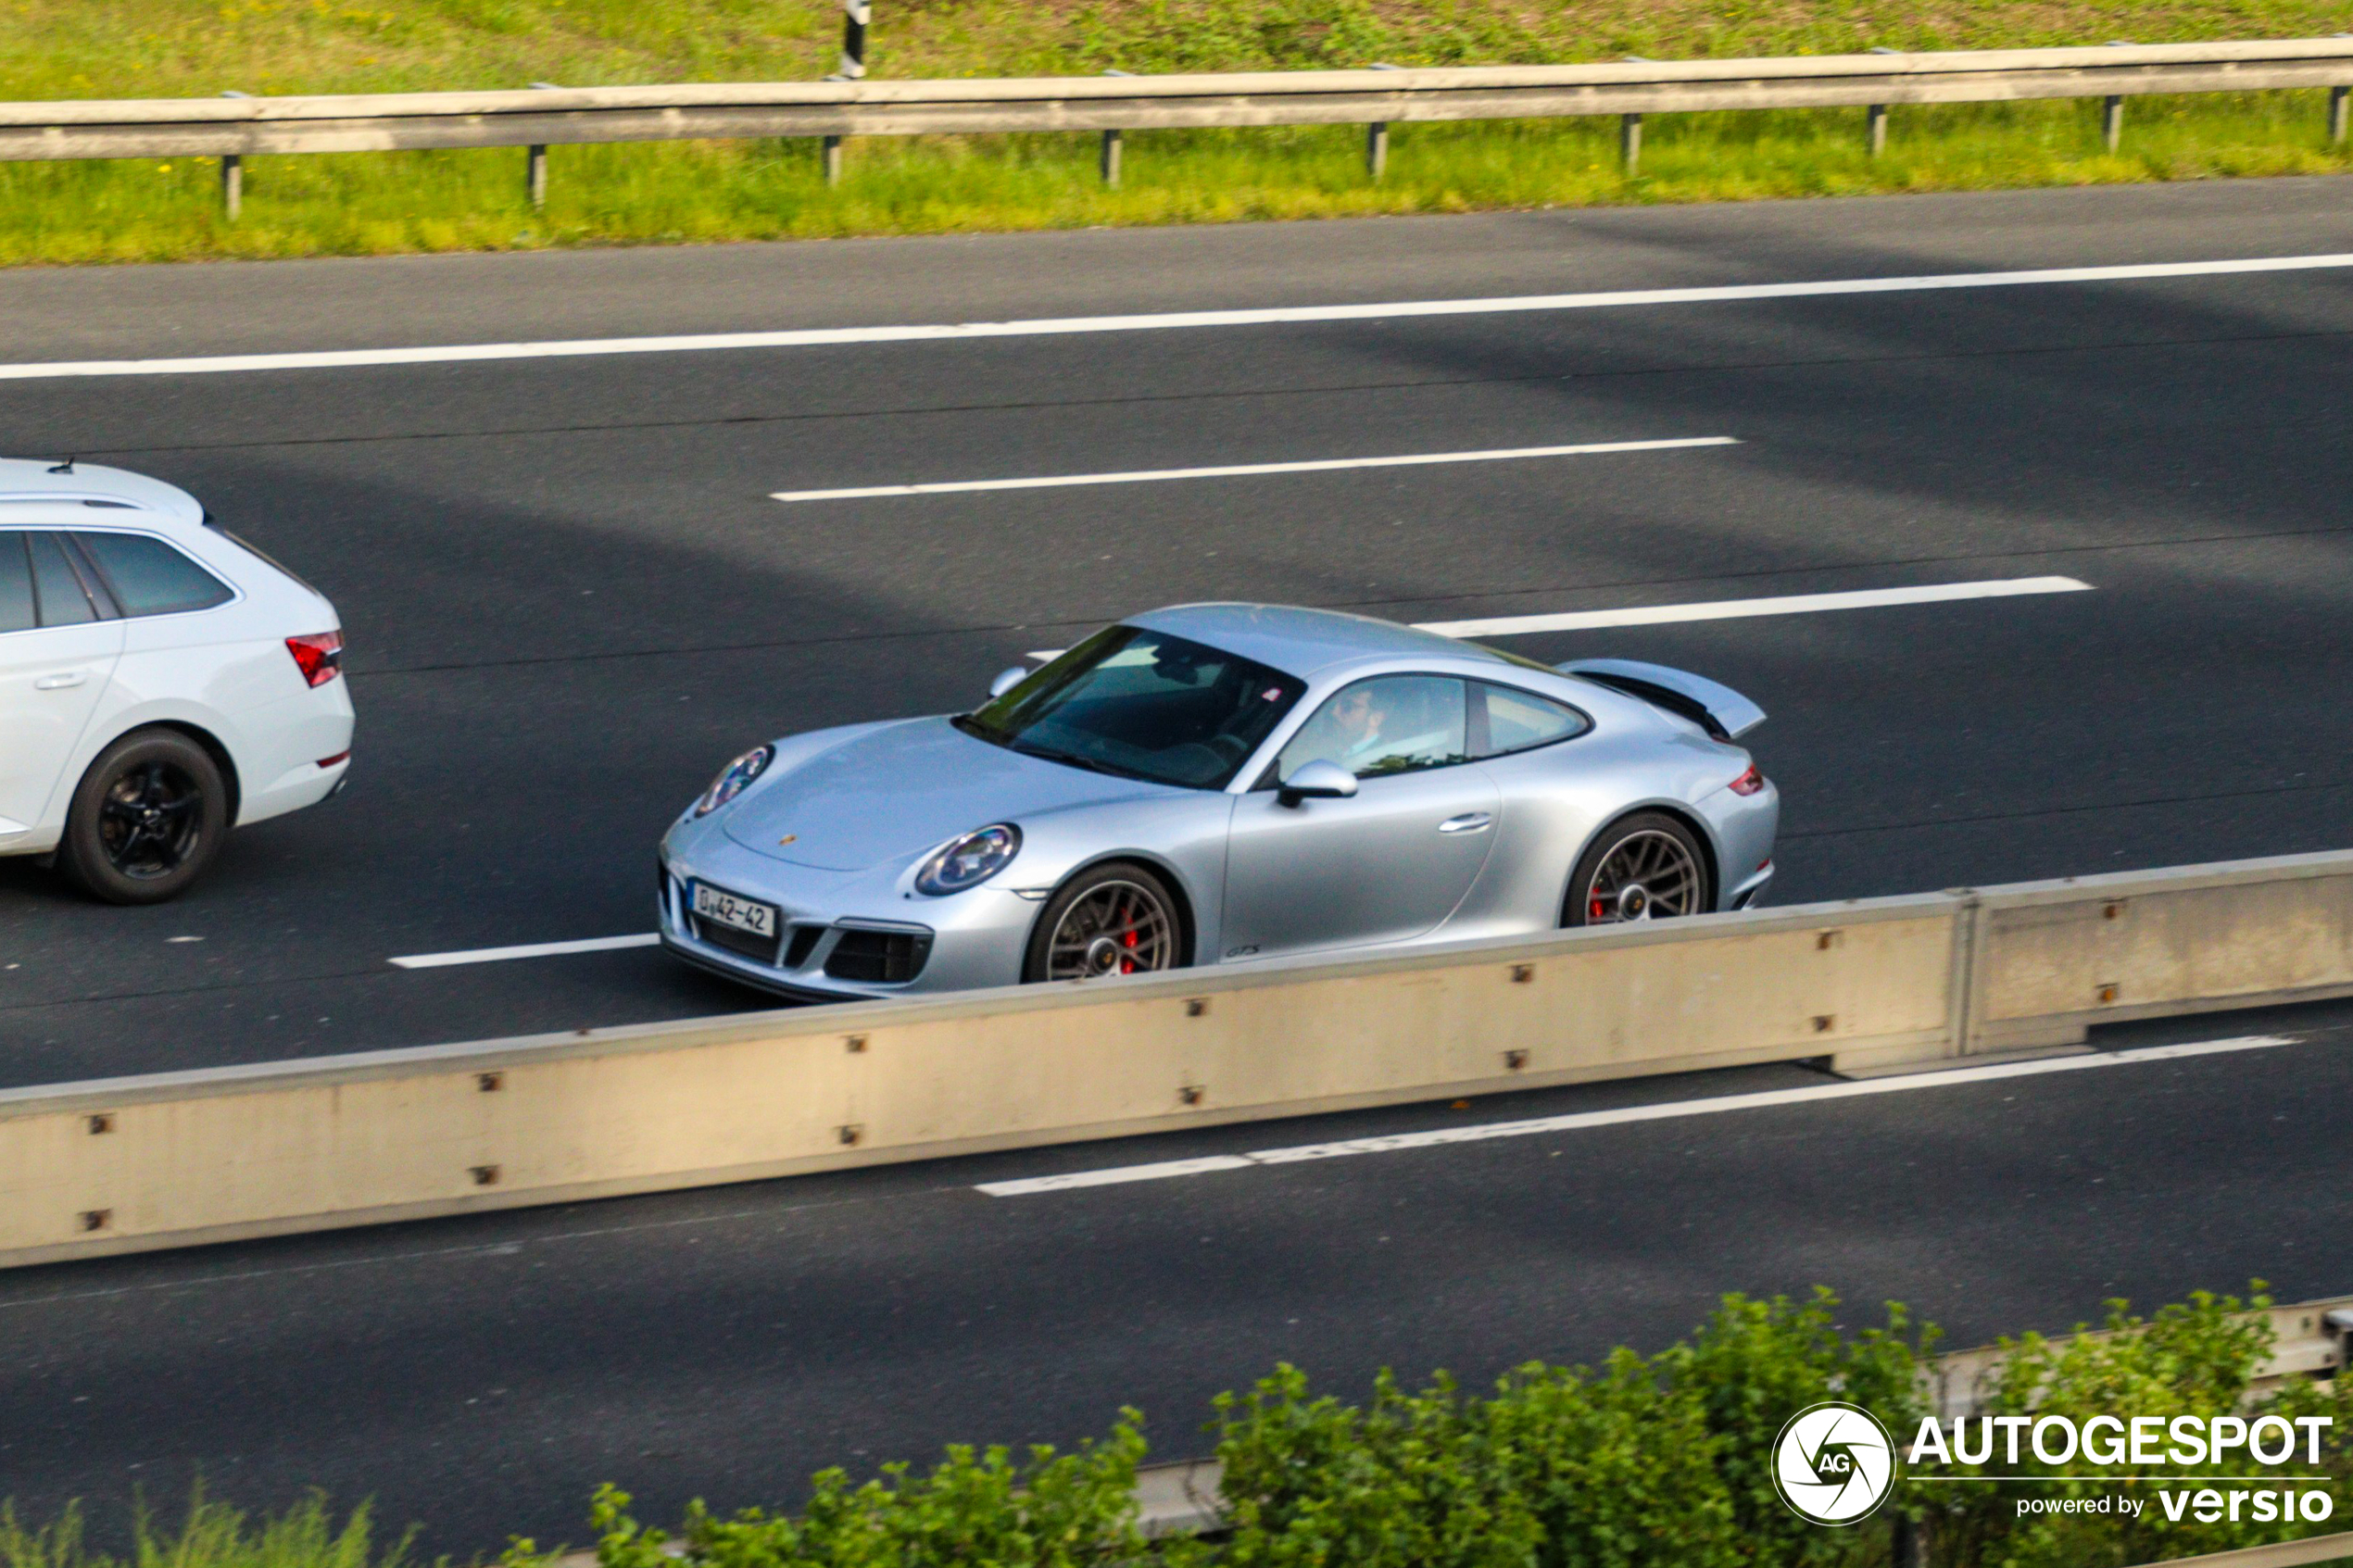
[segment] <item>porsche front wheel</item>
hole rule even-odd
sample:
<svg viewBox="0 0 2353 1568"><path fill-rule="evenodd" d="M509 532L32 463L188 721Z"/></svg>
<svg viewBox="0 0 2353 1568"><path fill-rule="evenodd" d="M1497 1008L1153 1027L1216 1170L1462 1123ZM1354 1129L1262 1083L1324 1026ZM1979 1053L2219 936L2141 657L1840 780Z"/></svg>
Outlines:
<svg viewBox="0 0 2353 1568"><path fill-rule="evenodd" d="M1064 884L1049 900L1033 932L1024 964L1024 983L1088 979L1105 975L1151 972L1181 967L1185 961L1177 900L1165 883L1152 872L1132 862L1112 862L1088 869Z"/></svg>

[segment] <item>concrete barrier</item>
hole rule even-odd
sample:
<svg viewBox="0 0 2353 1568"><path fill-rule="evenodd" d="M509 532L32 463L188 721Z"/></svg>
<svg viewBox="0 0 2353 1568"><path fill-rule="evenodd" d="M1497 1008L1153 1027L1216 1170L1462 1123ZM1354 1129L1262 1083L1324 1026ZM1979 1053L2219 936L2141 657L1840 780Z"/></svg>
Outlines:
<svg viewBox="0 0 2353 1568"><path fill-rule="evenodd" d="M1645 1073L1815 1058L1854 1073L2064 1047L2095 1020L2353 992L2353 853L1984 891L1943 893L1474 943L1387 958L1279 963L432 1047L0 1091L0 1266L646 1191Z"/></svg>
<svg viewBox="0 0 2353 1568"><path fill-rule="evenodd" d="M2091 1023L2353 995L2353 855L2339 852L2022 884L1985 891L1973 899L1968 937L1978 948L1964 1005L1966 1049L1975 1052L2077 1040Z"/></svg>

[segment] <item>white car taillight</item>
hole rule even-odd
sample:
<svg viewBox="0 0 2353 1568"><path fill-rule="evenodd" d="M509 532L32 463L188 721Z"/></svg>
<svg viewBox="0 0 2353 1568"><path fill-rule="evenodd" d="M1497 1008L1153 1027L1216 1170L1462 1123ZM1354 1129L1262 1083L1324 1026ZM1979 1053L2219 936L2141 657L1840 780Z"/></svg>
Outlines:
<svg viewBox="0 0 2353 1568"><path fill-rule="evenodd" d="M340 673L343 640L339 630L285 638L286 646L308 685L315 688L335 679Z"/></svg>

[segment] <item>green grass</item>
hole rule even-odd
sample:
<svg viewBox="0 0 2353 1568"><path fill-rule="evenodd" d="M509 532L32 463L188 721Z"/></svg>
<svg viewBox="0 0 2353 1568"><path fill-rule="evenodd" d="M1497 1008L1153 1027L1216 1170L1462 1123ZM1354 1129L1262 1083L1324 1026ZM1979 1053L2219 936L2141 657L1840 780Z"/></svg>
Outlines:
<svg viewBox="0 0 2353 1568"><path fill-rule="evenodd" d="M222 220L211 160L0 165L0 264L278 257L1190 222L2068 184L2343 171L2349 158L2325 141L2321 94L2133 100L2121 152L2105 153L2090 102L1896 110L1886 157L1866 157L1859 109L1651 118L1639 179L1618 170L1614 120L1397 126L1386 181L1366 180L1360 128L1129 133L1121 190L1100 185L1093 137L1073 135L856 140L839 189L823 186L813 143L734 142L555 148L548 209L528 209L520 150L248 159L243 220ZM1862 0L1572 0L1537 8L1505 0L875 0L875 68L890 76L1327 67L1367 63L1495 63L1646 55L1660 57L2195 38L2315 35L2353 26L2353 6L2290 0L2168 5L2152 0L1944 0L1883 11ZM364 91L679 80L813 78L830 67L839 11L816 0L0 0L0 98Z"/></svg>
<svg viewBox="0 0 2353 1568"><path fill-rule="evenodd" d="M20 1524L12 1504L0 1503L0 1568L411 1568L406 1537L380 1551L364 1504L338 1527L322 1499L315 1496L280 1514L255 1521L238 1510L205 1499L199 1491L177 1529L158 1529L143 1512L134 1521L130 1550L120 1558L91 1545L80 1506L69 1506L52 1524L34 1529Z"/></svg>

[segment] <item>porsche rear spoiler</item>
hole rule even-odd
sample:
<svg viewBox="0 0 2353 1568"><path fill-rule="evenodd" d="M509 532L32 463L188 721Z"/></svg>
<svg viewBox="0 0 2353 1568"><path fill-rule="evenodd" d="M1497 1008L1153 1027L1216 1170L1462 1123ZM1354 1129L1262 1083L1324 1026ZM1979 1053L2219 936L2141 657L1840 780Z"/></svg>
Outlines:
<svg viewBox="0 0 2353 1568"><path fill-rule="evenodd" d="M1555 667L1561 673L1579 677L1631 696L1699 724L1714 739L1729 742L1747 734L1766 720L1766 714L1755 703L1717 682L1677 669L1642 661L1601 659L1573 660Z"/></svg>

